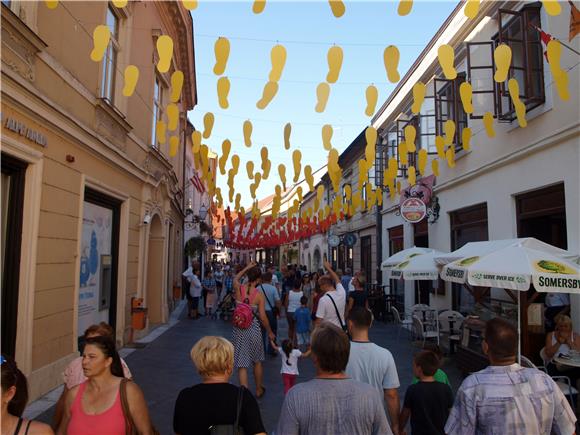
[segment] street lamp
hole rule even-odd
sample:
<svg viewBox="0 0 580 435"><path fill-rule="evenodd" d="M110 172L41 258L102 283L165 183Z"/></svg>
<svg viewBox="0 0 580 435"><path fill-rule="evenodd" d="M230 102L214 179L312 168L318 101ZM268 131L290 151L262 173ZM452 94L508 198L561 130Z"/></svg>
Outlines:
<svg viewBox="0 0 580 435"><path fill-rule="evenodd" d="M202 223L206 218L208 213L208 209L206 205L202 204L199 210L198 215L193 215L194 212L191 205L186 209L185 214L186 219L184 224L186 230L191 230L198 224ZM191 216L190 220L186 220L190 216Z"/></svg>

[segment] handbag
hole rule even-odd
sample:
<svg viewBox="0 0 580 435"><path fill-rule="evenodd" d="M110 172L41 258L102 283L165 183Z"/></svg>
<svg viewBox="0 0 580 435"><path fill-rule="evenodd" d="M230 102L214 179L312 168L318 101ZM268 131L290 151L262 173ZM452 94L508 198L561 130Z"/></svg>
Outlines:
<svg viewBox="0 0 580 435"><path fill-rule="evenodd" d="M122 410L125 418L125 431L126 435L138 435L139 433L134 423L133 419L131 415L127 397L126 384L131 381L125 378L121 380L120 389L120 398ZM152 435L160 435L159 431L155 428L150 421L151 431Z"/></svg>
<svg viewBox="0 0 580 435"><path fill-rule="evenodd" d="M269 306L272 312L275 317L278 317L280 313L279 310L279 308L272 305L269 300L261 283L260 286L260 287Z"/></svg>
<svg viewBox="0 0 580 435"><path fill-rule="evenodd" d="M237 402L236 407L236 414L235 421L233 425L218 425L208 427L211 435L244 435L244 430L239 427L239 423L241 410L243 399L244 387L240 386L238 390Z"/></svg>

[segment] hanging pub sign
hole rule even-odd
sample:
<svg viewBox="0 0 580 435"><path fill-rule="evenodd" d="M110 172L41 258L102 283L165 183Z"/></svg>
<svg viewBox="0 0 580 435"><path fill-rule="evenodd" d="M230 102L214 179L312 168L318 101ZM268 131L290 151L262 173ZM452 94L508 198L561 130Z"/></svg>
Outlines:
<svg viewBox="0 0 580 435"><path fill-rule="evenodd" d="M400 213L404 220L411 223L415 223L419 222L424 219L427 213L427 208L424 202L419 198L408 198L403 201L400 206Z"/></svg>
<svg viewBox="0 0 580 435"><path fill-rule="evenodd" d="M347 233L343 238L343 242L345 246L350 248L354 246L355 245L357 241L357 237L356 234L352 233Z"/></svg>

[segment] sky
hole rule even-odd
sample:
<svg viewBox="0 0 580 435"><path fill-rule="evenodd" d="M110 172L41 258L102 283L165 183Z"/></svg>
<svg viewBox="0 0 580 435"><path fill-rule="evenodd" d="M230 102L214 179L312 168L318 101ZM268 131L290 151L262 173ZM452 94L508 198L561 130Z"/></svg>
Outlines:
<svg viewBox="0 0 580 435"><path fill-rule="evenodd" d="M388 82L383 61L383 51L389 45L397 45L401 54L399 70L401 78L456 5L457 1L415 1L411 13L403 17L398 15L396 1L345 2L346 12L341 18L335 18L327 1L307 1L285 2L268 0L262 14L253 14L251 1L222 2L202 0L192 14L194 26L194 39L198 104L188 115L196 129L203 131L203 118L206 112L212 112L216 118L211 137L202 141L220 155L223 141L228 138L232 143L231 155L238 154L242 163L235 181L235 188L242 196L242 204L247 208L252 203L245 163L252 159L256 171L260 170L260 149L267 145L272 166L269 178L261 182L256 194L258 200L273 193L276 184L280 184L277 167L281 162L286 165L289 184L293 177L292 152L298 148L302 154L302 168L308 164L315 170L327 163L327 152L323 149L321 131L324 124L333 126L332 146L341 152L370 124L371 118L365 115L367 85L374 84L379 90L377 111L396 85ZM224 75L230 79L229 109L219 108L216 85L218 77L212 72L215 62L214 45L219 36L229 38L231 50ZM270 49L278 43L285 46L287 53L287 60L280 80L278 94L263 111L256 108L271 69ZM328 71L327 52L334 44L343 48L344 58L338 82L331 84L330 96L324 113L315 112L317 85L325 80ZM246 119L253 123L252 146L248 148L244 145L242 125ZM287 122L292 124L291 149L284 149L283 129ZM221 189L227 207L227 175L218 174L217 184Z"/></svg>

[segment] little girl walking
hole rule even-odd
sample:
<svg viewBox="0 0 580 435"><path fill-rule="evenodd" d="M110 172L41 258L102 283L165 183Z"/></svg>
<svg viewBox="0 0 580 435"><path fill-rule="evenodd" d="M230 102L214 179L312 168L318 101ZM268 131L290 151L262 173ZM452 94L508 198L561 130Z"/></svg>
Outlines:
<svg viewBox="0 0 580 435"><path fill-rule="evenodd" d="M280 355L282 359L282 365L281 370L284 386L284 395L295 385L296 379L299 373L298 368L298 358L305 358L309 356L311 352L310 348L305 352L301 352L300 350L293 348L293 343L288 339L284 339L281 347L278 347L274 341L271 341L272 346Z"/></svg>

